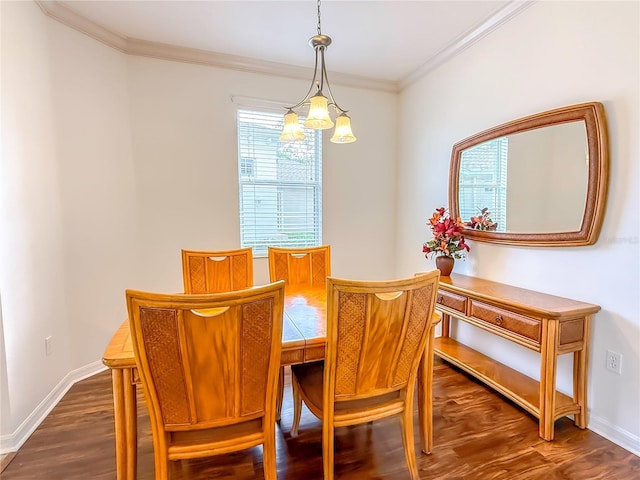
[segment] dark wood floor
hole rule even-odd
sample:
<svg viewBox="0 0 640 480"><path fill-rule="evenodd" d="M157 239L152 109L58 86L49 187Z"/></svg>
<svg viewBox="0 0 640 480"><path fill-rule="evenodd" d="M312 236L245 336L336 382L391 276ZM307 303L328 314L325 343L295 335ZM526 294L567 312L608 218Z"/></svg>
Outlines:
<svg viewBox="0 0 640 480"><path fill-rule="evenodd" d="M418 454L420 477L424 479L506 479L636 480L640 478L640 458L588 430L579 430L567 418L556 421L556 439L550 443L539 439L537 421L521 409L454 368L436 361L434 377L434 414L435 448L431 455ZM115 478L114 434L110 376L105 372L75 384L20 450L0 477L4 480L94 480ZM403 453L399 422L394 418L367 425L338 429L336 441L336 477L340 479L409 479ZM313 480L322 478L321 445L321 424L305 408L298 438L292 439L289 434L291 422L291 395L287 384L281 429L278 433L278 479L283 480ZM202 460L177 462L172 474L175 480L214 479L263 479L261 447L248 451ZM139 480L153 479L153 455L150 428L145 406L142 400L139 407ZM418 443L416 426L416 448Z"/></svg>

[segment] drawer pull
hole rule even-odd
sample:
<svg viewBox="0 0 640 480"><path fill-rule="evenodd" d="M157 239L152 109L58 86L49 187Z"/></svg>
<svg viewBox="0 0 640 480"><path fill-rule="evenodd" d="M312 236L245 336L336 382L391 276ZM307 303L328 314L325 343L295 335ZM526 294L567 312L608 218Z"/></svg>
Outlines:
<svg viewBox="0 0 640 480"><path fill-rule="evenodd" d="M442 295L438 295L440 296L437 296L437 303L443 303L444 297Z"/></svg>
<svg viewBox="0 0 640 480"><path fill-rule="evenodd" d="M497 315L495 319L497 325L502 325L503 321L503 317L501 315Z"/></svg>

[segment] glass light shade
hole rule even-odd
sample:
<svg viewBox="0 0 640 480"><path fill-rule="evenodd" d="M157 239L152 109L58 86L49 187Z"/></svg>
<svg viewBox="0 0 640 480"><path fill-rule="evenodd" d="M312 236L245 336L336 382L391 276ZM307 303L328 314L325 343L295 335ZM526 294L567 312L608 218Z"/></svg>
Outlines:
<svg viewBox="0 0 640 480"><path fill-rule="evenodd" d="M350 121L350 117L343 113L336 118L336 125L333 136L330 140L333 143L343 144L356 142L356 138L352 132Z"/></svg>
<svg viewBox="0 0 640 480"><path fill-rule="evenodd" d="M304 123L304 127L322 130L332 128L334 125L333 121L330 119L328 109L328 99L322 95L315 95L310 100L310 106L308 116Z"/></svg>
<svg viewBox="0 0 640 480"><path fill-rule="evenodd" d="M306 137L299 123L299 119L298 114L291 110L289 110L284 117L284 124L282 132L279 138L280 141L303 141Z"/></svg>

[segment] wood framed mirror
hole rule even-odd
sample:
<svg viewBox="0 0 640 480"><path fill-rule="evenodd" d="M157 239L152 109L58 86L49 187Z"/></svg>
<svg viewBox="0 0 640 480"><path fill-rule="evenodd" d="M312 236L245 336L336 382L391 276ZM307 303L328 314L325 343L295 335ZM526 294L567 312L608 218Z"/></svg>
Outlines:
<svg viewBox="0 0 640 480"><path fill-rule="evenodd" d="M502 244L534 246L571 246L590 245L596 242L601 228L606 202L609 162L607 127L604 106L597 101L560 108L532 115L491 128L456 143L452 151L449 185L449 206L452 217L460 217L465 224L465 237L478 241Z"/></svg>

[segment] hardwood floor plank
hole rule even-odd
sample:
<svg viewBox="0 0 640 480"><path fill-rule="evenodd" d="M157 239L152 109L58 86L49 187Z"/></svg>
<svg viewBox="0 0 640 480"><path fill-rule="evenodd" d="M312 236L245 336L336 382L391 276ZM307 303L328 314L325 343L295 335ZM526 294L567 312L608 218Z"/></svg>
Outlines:
<svg viewBox="0 0 640 480"><path fill-rule="evenodd" d="M15 456L16 455L15 451L7 454L3 454L0 458L0 473L5 470L5 469L11 462Z"/></svg>
<svg viewBox="0 0 640 480"><path fill-rule="evenodd" d="M554 442L546 442L538 437L538 423L532 416L455 368L436 360L434 370L434 449L431 455L417 454L420 478L435 480L491 480L637 480L640 476L640 458L590 431L577 429L569 418L556 421ZM2 480L111 480L115 478L115 453L111 381L108 371L75 384L24 445L1 474ZM402 480L410 478L404 460L399 419L386 419L369 424L336 430L336 478L343 480ZM322 478L321 423L304 408L298 438L291 438L289 433L292 417L290 384L287 380L281 425L277 430L277 466L279 480L318 480ZM248 480L263 479L261 447L233 454L175 463L172 470L173 480L220 479ZM138 480L153 480L153 450L149 420L141 389L139 391L138 417L139 425ZM419 453L419 435L416 412L415 446Z"/></svg>

